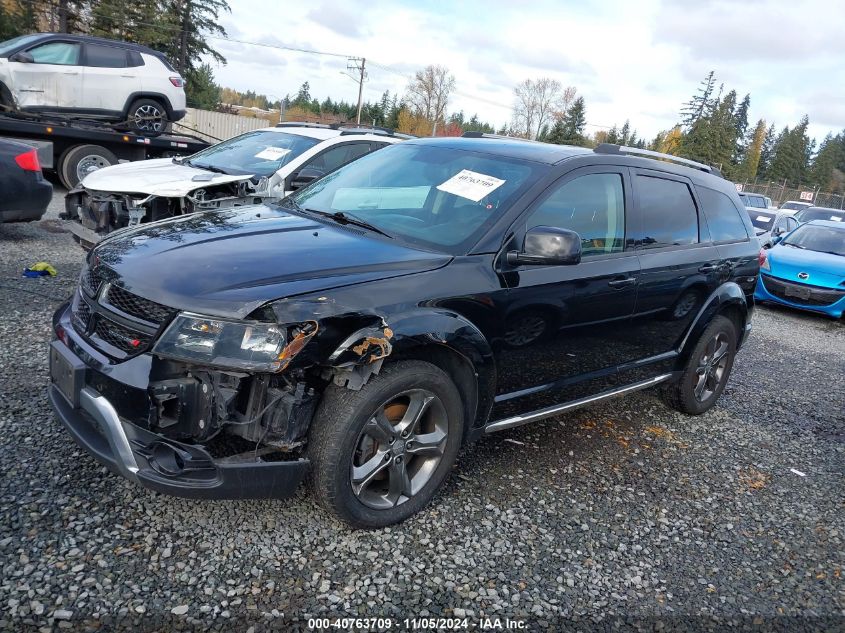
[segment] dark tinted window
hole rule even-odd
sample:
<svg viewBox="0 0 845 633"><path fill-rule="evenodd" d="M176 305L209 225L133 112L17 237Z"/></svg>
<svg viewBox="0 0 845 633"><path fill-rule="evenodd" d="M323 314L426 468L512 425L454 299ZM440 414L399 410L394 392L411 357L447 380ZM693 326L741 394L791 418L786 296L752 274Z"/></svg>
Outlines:
<svg viewBox="0 0 845 633"><path fill-rule="evenodd" d="M574 179L560 186L549 195L530 215L527 222L527 229L537 226L549 226L568 229L576 232L581 236L583 256L587 256L621 251L624 247L625 225L624 196L622 175L614 173L606 174L589 174Z"/></svg>
<svg viewBox="0 0 845 633"><path fill-rule="evenodd" d="M743 240L748 237L745 225L739 211L728 196L720 192L702 187L697 187L698 194L709 229L711 237L714 242L719 242L735 240Z"/></svg>
<svg viewBox="0 0 845 633"><path fill-rule="evenodd" d="M127 54L125 50L113 47L94 44L86 44L85 50L86 56L86 61L85 65L91 67L116 68L123 68L127 67Z"/></svg>
<svg viewBox="0 0 845 633"><path fill-rule="evenodd" d="M368 153L369 151L369 143L366 142L362 143L351 143L339 145L327 150L308 162L305 166L317 169L327 174L352 161Z"/></svg>
<svg viewBox="0 0 845 633"><path fill-rule="evenodd" d="M654 248L675 245L693 244L698 242L698 218L695 204L688 186L683 182L648 176L637 176L638 200L642 223L639 237L644 248Z"/></svg>
<svg viewBox="0 0 845 633"><path fill-rule="evenodd" d="M774 220L776 216L774 213L768 213L761 211L756 211L749 208L748 213L754 227L763 231L768 231L772 229ZM708 222L709 220L709 214L708 216Z"/></svg>
<svg viewBox="0 0 845 633"><path fill-rule="evenodd" d="M136 51L127 51L129 60L128 65L130 67L140 67L145 65L141 54Z"/></svg>
<svg viewBox="0 0 845 633"><path fill-rule="evenodd" d="M802 223L814 220L825 220L845 222L845 211L834 209L815 207L808 208L796 214L796 216Z"/></svg>

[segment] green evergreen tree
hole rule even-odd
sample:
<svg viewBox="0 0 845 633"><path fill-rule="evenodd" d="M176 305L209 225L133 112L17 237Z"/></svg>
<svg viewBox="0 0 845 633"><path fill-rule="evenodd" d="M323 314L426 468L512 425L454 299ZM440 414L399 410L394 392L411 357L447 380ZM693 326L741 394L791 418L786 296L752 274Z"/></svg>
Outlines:
<svg viewBox="0 0 845 633"><path fill-rule="evenodd" d="M221 100L221 87L215 83L213 71L211 65L206 63L201 65L196 69L187 71L187 82L185 88L187 102L189 107L210 110L216 109Z"/></svg>
<svg viewBox="0 0 845 633"><path fill-rule="evenodd" d="M681 126L689 130L697 121L708 115L712 104L712 95L715 84L715 71L711 70L702 82L697 92L689 102L685 103L681 111Z"/></svg>
<svg viewBox="0 0 845 633"><path fill-rule="evenodd" d="M762 144L757 173L757 178L769 178L768 174L770 169L774 152L774 148L777 141L775 134L775 127L773 122L767 130Z"/></svg>

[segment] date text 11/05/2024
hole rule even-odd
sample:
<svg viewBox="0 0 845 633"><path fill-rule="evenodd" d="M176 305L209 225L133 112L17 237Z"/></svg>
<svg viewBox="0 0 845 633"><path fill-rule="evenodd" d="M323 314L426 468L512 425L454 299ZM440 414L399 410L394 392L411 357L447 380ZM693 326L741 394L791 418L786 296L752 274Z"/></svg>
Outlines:
<svg viewBox="0 0 845 633"><path fill-rule="evenodd" d="M352 629L377 630L389 630L394 628L404 630L527 630L527 624L524 620L496 617L492 618L484 617L477 620L471 620L467 618L448 618L422 617L402 618L378 617L374 618L309 618L308 623L308 630L348 630Z"/></svg>

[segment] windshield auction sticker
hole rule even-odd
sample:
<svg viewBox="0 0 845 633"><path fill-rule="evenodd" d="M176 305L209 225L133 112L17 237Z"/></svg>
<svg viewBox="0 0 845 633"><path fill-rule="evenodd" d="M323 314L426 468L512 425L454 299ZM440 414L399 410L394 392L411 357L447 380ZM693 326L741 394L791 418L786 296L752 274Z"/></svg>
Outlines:
<svg viewBox="0 0 845 633"><path fill-rule="evenodd" d="M255 158L258 158L266 160L278 160L288 154L291 150L286 148L272 147L267 147L255 155Z"/></svg>
<svg viewBox="0 0 845 633"><path fill-rule="evenodd" d="M465 198L475 202L478 202L504 184L506 181L498 178L464 169L453 177L441 184L437 186L438 190Z"/></svg>

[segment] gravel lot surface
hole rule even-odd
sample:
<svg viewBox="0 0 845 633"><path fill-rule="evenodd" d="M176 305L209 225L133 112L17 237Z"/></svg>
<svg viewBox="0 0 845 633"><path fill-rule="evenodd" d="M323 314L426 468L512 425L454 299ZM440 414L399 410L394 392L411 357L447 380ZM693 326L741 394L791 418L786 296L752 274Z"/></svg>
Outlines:
<svg viewBox="0 0 845 633"><path fill-rule="evenodd" d="M743 623L761 630L840 629L845 625L845 325L822 317L773 308L758 308L751 340L738 359L725 395L714 410L698 418L680 416L648 392L487 438L464 451L445 490L427 510L401 526L370 532L349 530L317 510L303 491L288 501L202 502L171 498L139 488L107 472L72 442L53 417L45 395L51 312L74 288L84 254L56 218L62 201L59 195L43 222L0 227L0 630L254 630L306 628L308 616L466 616L472 629L482 616L522 618L530 629L562 629L578 618L582 628L652 626L661 617L670 628ZM44 259L60 270L57 279L20 278L22 268ZM396 619L393 630L407 628Z"/></svg>

